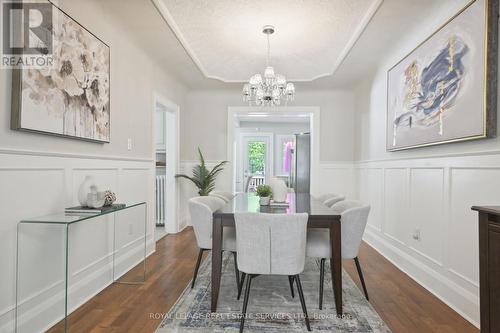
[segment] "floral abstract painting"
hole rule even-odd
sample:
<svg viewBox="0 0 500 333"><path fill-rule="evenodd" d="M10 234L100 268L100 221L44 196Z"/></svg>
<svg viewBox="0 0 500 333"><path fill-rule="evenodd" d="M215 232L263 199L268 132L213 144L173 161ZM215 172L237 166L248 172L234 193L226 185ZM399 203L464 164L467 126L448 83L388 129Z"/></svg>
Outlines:
<svg viewBox="0 0 500 333"><path fill-rule="evenodd" d="M486 0L477 0L472 2L395 66L388 71L387 150L396 150L449 142L488 137L490 128L486 95L487 85L488 66L485 54L489 51L486 42L488 13Z"/></svg>
<svg viewBox="0 0 500 333"><path fill-rule="evenodd" d="M110 142L110 51L107 45L66 14L54 6L53 33L53 65L43 68L24 68L16 71L13 75L13 99L17 99L14 104L13 127L19 129L53 134L101 142Z"/></svg>

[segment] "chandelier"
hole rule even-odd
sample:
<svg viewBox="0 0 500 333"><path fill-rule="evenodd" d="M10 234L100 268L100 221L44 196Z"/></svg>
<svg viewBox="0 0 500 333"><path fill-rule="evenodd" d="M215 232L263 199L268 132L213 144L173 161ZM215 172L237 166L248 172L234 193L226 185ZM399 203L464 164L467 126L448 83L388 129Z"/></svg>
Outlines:
<svg viewBox="0 0 500 333"><path fill-rule="evenodd" d="M276 106L280 105L283 99L286 105L288 101L293 101L295 94L295 88L293 83L289 82L287 83L285 76L280 74L275 74L274 69L270 64L270 35L275 32L275 28L269 24L263 27L263 32L267 37L267 52L266 67L263 75L259 74L253 75L243 87L243 100L251 105L253 104L257 106Z"/></svg>

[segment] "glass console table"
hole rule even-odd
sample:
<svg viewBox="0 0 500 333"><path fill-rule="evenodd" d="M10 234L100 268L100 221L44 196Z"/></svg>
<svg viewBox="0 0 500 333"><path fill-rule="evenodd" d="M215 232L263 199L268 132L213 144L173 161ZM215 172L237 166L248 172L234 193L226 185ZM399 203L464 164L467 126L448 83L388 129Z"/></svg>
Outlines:
<svg viewBox="0 0 500 333"><path fill-rule="evenodd" d="M146 277L147 204L142 202L121 208L111 209L99 213L80 215L61 213L19 221L17 229L16 289L15 324L16 332L37 332L42 331L69 332L68 314L87 301L89 296L99 292L111 283L136 284L145 283Z"/></svg>

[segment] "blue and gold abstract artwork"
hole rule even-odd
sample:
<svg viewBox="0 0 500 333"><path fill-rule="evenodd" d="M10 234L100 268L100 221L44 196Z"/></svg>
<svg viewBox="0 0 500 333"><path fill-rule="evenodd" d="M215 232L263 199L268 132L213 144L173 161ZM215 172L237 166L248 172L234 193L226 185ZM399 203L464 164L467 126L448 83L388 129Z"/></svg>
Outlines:
<svg viewBox="0 0 500 333"><path fill-rule="evenodd" d="M488 123L486 91L488 70L486 52L488 52L487 41L488 26L486 22L488 16L486 0L477 0L472 2L397 64L388 71L387 120L387 151L397 150L487 137Z"/></svg>

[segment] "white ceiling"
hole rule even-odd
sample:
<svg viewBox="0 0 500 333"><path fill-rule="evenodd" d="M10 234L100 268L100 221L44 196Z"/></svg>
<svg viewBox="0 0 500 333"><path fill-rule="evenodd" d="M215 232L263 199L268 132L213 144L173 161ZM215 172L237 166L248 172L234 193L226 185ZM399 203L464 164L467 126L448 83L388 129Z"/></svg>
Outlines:
<svg viewBox="0 0 500 333"><path fill-rule="evenodd" d="M251 75L264 71L267 48L267 41L261 27L269 24L275 26L276 31L271 37L271 62L276 72L285 74L290 81L310 81L332 74L348 53L383 0L272 0L153 0L175 34L202 73L208 78L216 79L226 82L242 82L248 80Z"/></svg>
<svg viewBox="0 0 500 333"><path fill-rule="evenodd" d="M417 29L422 29L421 22L435 11L448 6L455 7L458 0L383 0L382 4L373 16L333 75L317 79L311 82L298 82L297 91L309 89L320 90L336 88L349 88L361 81L369 78L387 54L387 50L404 41L406 37ZM181 82L189 89L241 89L241 83L226 83L219 80L207 78L194 61L168 23L160 12L169 0L108 0L99 2L104 12L119 25L122 34L142 48L157 62L159 70L165 70ZM255 51L261 52L256 71L262 71L264 65L265 39ZM335 2L350 3L352 0L304 0L300 3L306 8L312 3L324 3ZM274 63L276 70L290 77L289 72L282 67L280 63ZM254 69L248 64L241 65L248 73L245 78L253 73ZM298 22L313 15L304 10ZM220 63L224 63L228 55L219 53ZM305 48L297 39L292 48ZM260 22L256 27L255 35L260 37ZM193 0L178 0L178 4L189 3ZM279 12L284 15L287 6L283 5ZM207 39L216 44L219 39L210 37ZM280 27L274 22L277 27L276 37L281 33ZM233 0L243 6L248 2ZM225 1L227 0L210 0L212 2ZM199 0L200 6L206 2ZM296 0L290 0L291 3L296 4ZM314 73L307 76L313 77ZM276 50L276 44L272 44Z"/></svg>

